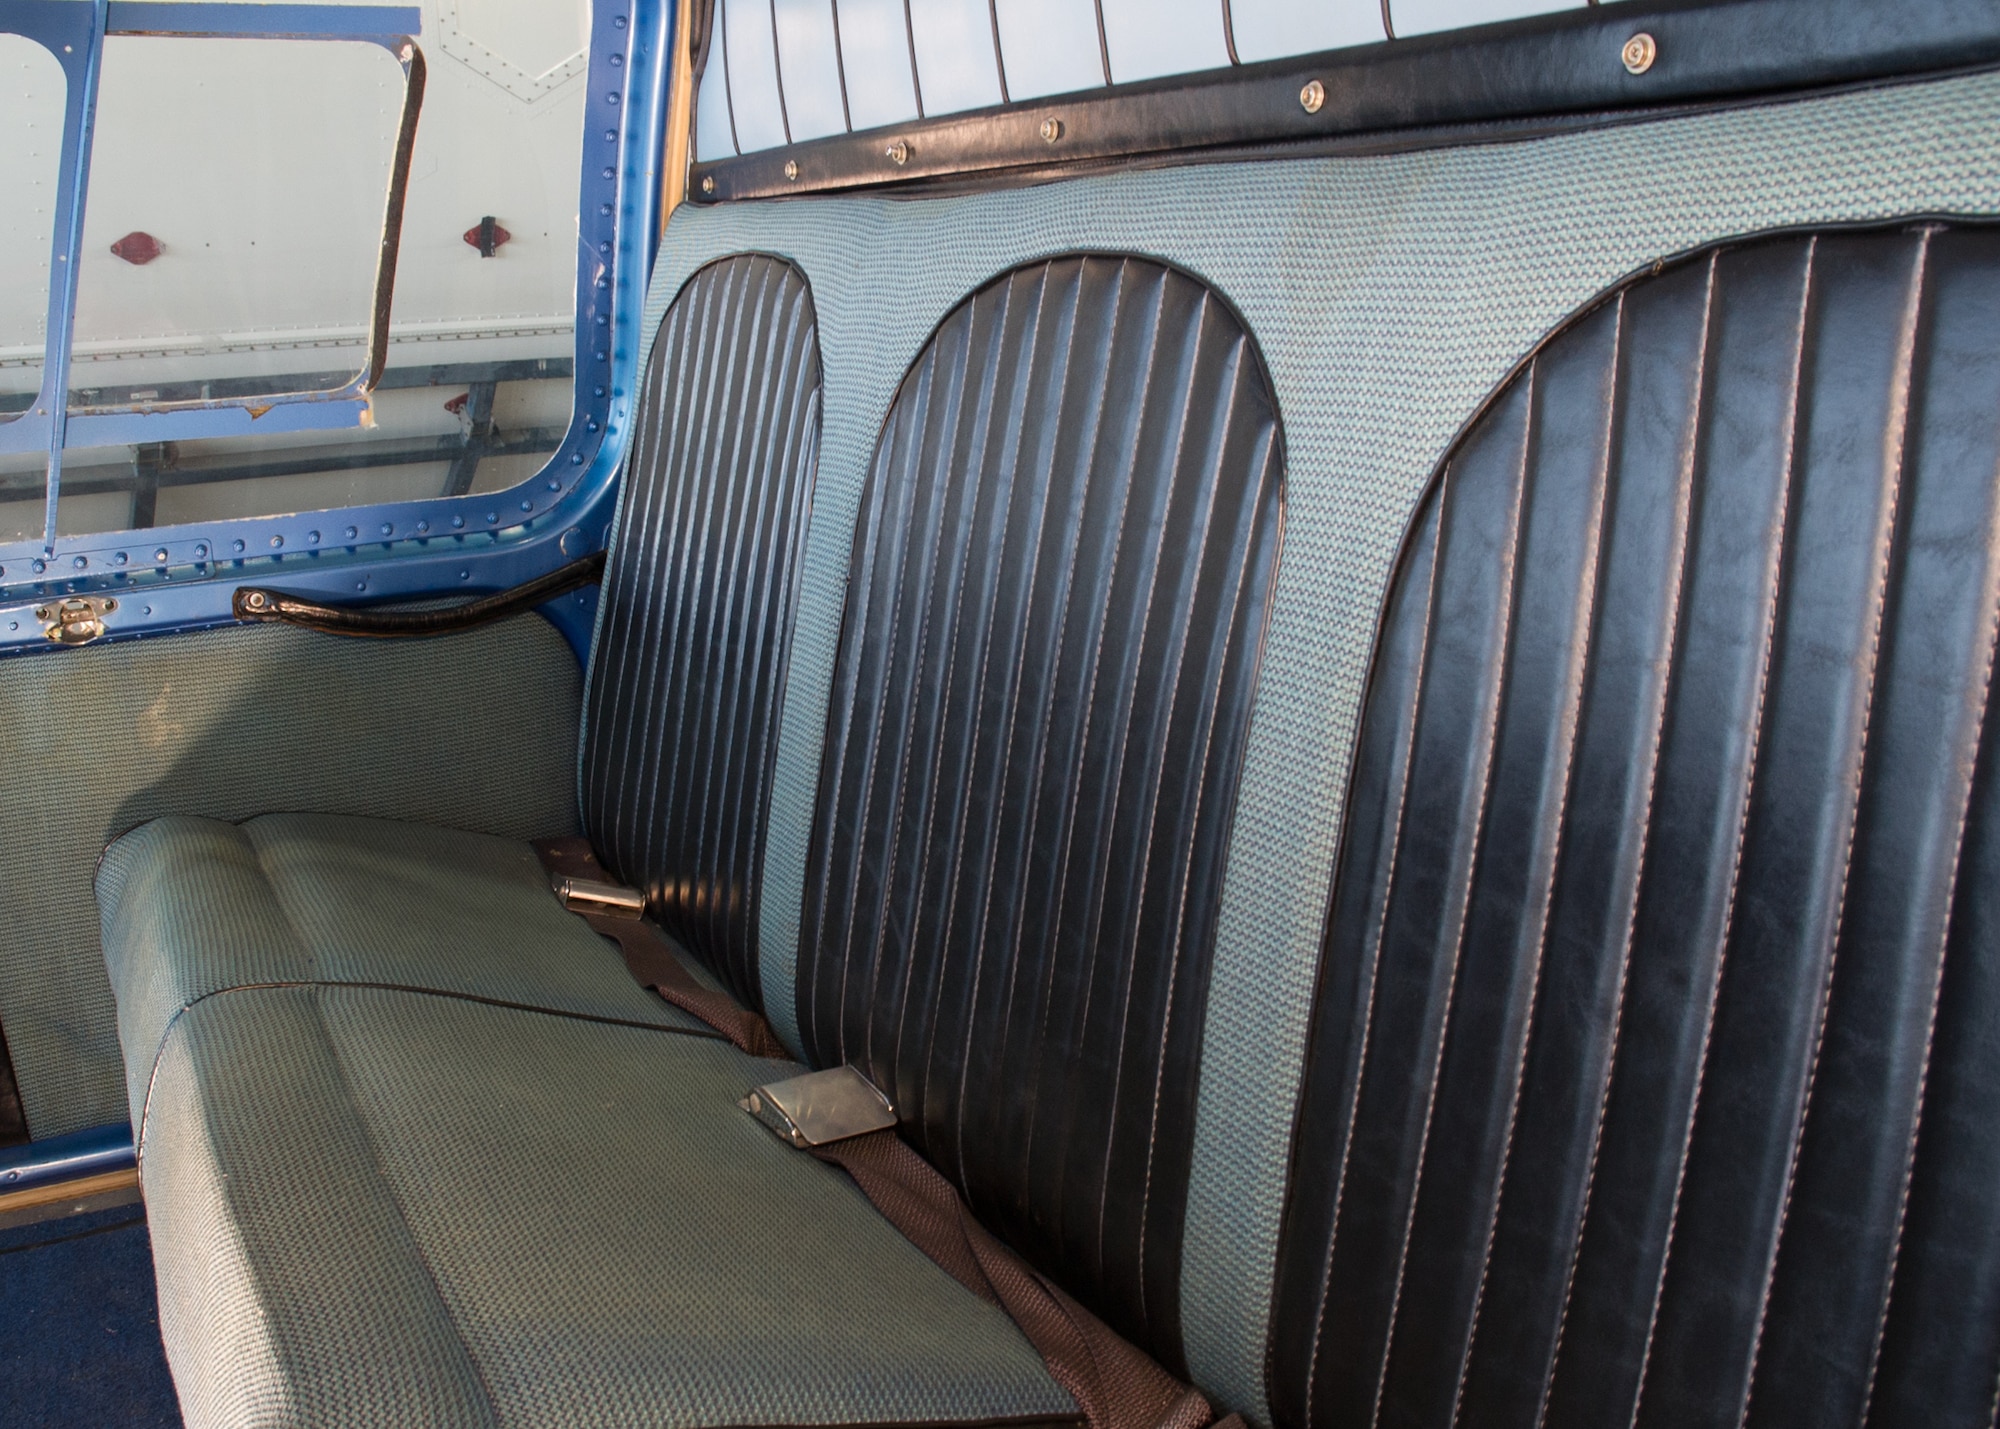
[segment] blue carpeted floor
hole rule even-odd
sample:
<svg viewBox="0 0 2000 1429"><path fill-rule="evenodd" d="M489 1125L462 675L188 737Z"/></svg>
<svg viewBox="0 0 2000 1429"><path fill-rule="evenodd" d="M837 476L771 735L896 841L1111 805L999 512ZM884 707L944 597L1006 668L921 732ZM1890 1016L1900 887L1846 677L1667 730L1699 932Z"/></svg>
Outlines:
<svg viewBox="0 0 2000 1429"><path fill-rule="evenodd" d="M7 1426L91 1426L177 1426L181 1423L160 1340L150 1248L142 1206L134 1205L0 1232L0 1424Z"/></svg>

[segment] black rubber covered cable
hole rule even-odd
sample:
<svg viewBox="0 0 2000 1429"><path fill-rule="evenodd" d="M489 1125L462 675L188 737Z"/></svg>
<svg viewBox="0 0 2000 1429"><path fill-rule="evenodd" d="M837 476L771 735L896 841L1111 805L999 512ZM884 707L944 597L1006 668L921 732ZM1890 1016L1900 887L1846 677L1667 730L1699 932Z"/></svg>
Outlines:
<svg viewBox="0 0 2000 1429"><path fill-rule="evenodd" d="M388 610L332 606L262 587L243 586L234 591L232 611L241 622L283 622L330 634L368 638L407 638L453 633L502 619L601 580L607 554L600 550L520 585L452 607L417 610Z"/></svg>

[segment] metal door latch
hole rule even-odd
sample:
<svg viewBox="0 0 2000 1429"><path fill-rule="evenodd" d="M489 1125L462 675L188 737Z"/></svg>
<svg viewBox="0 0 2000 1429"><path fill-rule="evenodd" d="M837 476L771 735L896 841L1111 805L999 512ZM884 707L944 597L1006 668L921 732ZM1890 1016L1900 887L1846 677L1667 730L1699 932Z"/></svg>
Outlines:
<svg viewBox="0 0 2000 1429"><path fill-rule="evenodd" d="M104 617L118 608L117 598L71 596L36 607L35 618L42 623L44 636L54 642L71 646L87 644L106 634Z"/></svg>
<svg viewBox="0 0 2000 1429"><path fill-rule="evenodd" d="M802 1075L756 1088L739 1102L740 1107L797 1148L823 1145L895 1126L898 1118L889 1099L855 1068L847 1065Z"/></svg>

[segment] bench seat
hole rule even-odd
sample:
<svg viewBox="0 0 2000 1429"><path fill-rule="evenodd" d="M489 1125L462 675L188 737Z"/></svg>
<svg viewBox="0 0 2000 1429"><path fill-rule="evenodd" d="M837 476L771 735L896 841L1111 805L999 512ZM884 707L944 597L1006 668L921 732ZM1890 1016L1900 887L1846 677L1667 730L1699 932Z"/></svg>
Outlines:
<svg viewBox="0 0 2000 1429"><path fill-rule="evenodd" d="M190 1423L820 1425L1071 1421L1075 1408L1010 1321L935 1266L884 1221L843 1174L785 1146L736 1106L746 1089L799 1069L747 1056L632 983L614 949L558 906L528 845L428 827L295 814L234 826L196 819L161 819L110 847L98 878L107 958L117 992L172 1367Z"/></svg>

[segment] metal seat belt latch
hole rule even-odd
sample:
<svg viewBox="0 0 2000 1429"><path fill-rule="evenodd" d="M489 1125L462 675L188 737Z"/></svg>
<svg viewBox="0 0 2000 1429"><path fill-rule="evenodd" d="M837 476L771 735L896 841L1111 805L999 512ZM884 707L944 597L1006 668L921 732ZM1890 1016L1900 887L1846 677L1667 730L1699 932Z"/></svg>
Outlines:
<svg viewBox="0 0 2000 1429"><path fill-rule="evenodd" d="M643 918L645 911L645 896L635 889L612 883L576 877L560 876L552 880L551 886L561 904L570 911L580 914L634 920Z"/></svg>
<svg viewBox="0 0 2000 1429"><path fill-rule="evenodd" d="M758 1087L747 1094L738 1104L782 1139L799 1148L821 1146L896 1126L898 1117L889 1099L855 1068L846 1066L808 1073Z"/></svg>

